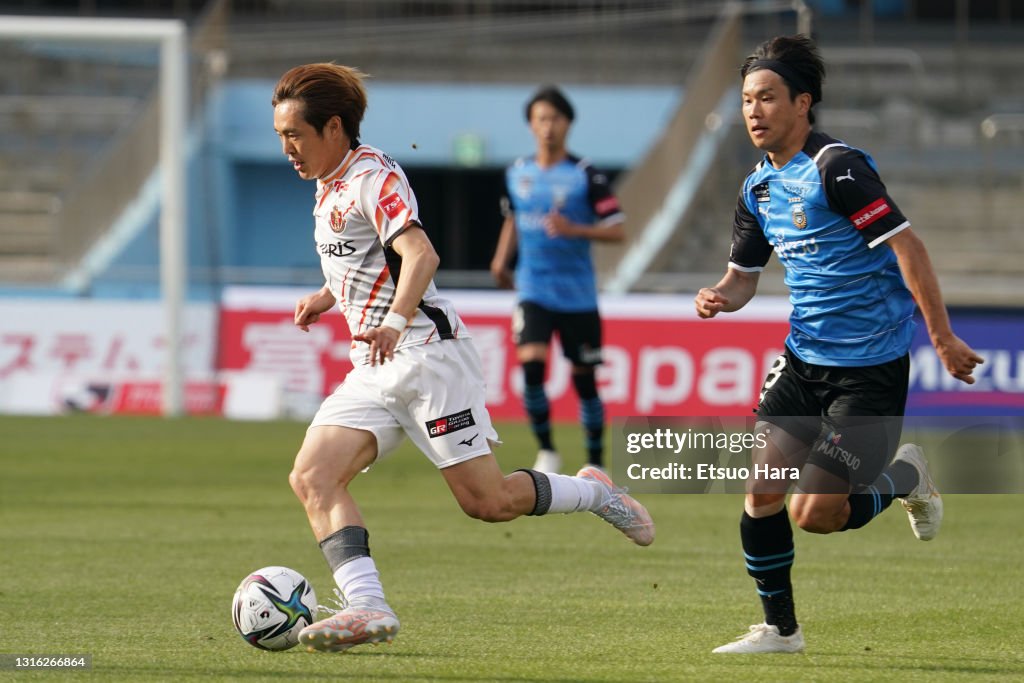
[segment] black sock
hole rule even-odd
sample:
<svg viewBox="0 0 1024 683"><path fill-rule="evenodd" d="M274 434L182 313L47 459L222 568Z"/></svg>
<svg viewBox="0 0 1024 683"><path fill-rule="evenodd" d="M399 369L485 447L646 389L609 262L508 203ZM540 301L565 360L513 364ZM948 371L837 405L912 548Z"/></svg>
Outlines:
<svg viewBox="0 0 1024 683"><path fill-rule="evenodd" d="M850 515L847 522L841 530L856 529L864 526L888 507L895 498L906 496L918 484L919 475L915 467L905 461L895 461L872 484L849 497Z"/></svg>
<svg viewBox="0 0 1024 683"><path fill-rule="evenodd" d="M524 379L524 390L523 394L524 406L529 417L532 429L541 449L554 450L553 442L551 433L549 401L544 388L545 363L541 361L529 361L523 363Z"/></svg>
<svg viewBox="0 0 1024 683"><path fill-rule="evenodd" d="M782 636L792 635L797 628L790 573L794 558L794 550L792 530L785 507L778 513L764 518L752 518L744 511L740 526L741 538L748 574L755 579L765 615L765 623L776 626Z"/></svg>
<svg viewBox="0 0 1024 683"><path fill-rule="evenodd" d="M597 391L595 374L592 368L587 371L573 373L573 380L580 402L580 417L584 432L588 461L590 465L602 466L604 423L604 407Z"/></svg>

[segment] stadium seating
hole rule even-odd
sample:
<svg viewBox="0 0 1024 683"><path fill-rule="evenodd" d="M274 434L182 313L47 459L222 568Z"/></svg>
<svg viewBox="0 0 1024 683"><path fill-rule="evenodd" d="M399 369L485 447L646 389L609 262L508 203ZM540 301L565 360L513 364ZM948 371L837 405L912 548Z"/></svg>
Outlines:
<svg viewBox="0 0 1024 683"><path fill-rule="evenodd" d="M1020 252L1024 137L1019 127L982 123L991 116L1024 112L1024 46L1022 18L1011 14L973 17L970 24L926 15L921 3L888 3L868 22L839 3L812 3L821 9L813 27L831 68L818 118L823 129L874 154L894 196L930 246L951 302L975 303L977 292L997 292L998 303L1024 304L1018 283L1024 268L1013 255ZM218 64L217 76L227 79L272 78L297 62L325 59L357 64L382 81L529 83L687 85L715 16L708 3L659 0L464 3L452 0L420 3L358 0L333 5L329 12L320 0L238 0L232 3L177 2L165 13L150 2L114 2L104 10L149 16L185 16L196 30L209 21L210 5L233 10L217 40L194 45L193 62L201 76L205 65ZM10 42L0 46L0 181L0 282L51 283L72 236L53 220L74 186L141 116L154 82L153 60L142 53L114 62L100 51ZM757 158L739 124L733 123L704 179L698 201L678 225L666 259L639 279L639 289L689 291L718 275L728 252L729 230L738 182ZM758 14L744 19L741 53L770 35L794 30L793 15ZM32 2L17 10L45 8L49 3ZM765 278L764 287L782 291L776 280ZM50 12L68 11L61 3L51 3ZM87 234L93 226L74 226Z"/></svg>

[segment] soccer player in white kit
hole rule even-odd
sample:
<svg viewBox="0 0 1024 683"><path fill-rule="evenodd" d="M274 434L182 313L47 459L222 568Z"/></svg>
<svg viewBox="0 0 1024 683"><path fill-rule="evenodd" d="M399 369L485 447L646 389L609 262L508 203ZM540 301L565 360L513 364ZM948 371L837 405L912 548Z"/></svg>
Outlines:
<svg viewBox="0 0 1024 683"><path fill-rule="evenodd" d="M376 566L369 553L368 532L347 484L361 471L396 448L407 435L439 469L462 509L471 517L491 522L509 521L520 516L591 511L617 528L638 545L649 545L654 540L654 525L644 506L616 487L600 469L585 466L575 477L521 469L504 477L490 448L498 440L484 403L484 384L478 354L451 303L439 297L432 279L440 261L418 218L416 199L400 166L382 151L359 143L359 127L367 104L362 73L349 67L320 62L296 67L282 76L273 93L274 125L284 152L301 178L318 181L314 211L316 247L320 255L326 285L297 302L294 323L305 331L337 303L346 318L353 338L351 353L354 368L332 395L325 399L308 430L288 480L304 506L313 531L336 580L344 606L341 611L302 630L299 641L316 650L341 651L360 644L393 640L400 623L386 602Z"/></svg>

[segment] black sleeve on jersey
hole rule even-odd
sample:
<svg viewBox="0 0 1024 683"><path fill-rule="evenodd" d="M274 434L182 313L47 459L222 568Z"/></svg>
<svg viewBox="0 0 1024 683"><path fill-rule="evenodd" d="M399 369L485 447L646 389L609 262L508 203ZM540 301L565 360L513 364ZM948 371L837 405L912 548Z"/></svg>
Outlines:
<svg viewBox="0 0 1024 683"><path fill-rule="evenodd" d="M503 192L499 202L500 211L503 218L507 218L514 213L514 208L510 197L507 192Z"/></svg>
<svg viewBox="0 0 1024 683"><path fill-rule="evenodd" d="M617 198L613 193L610 184L606 175L587 164L585 168L587 176L588 198L591 207L598 218L599 222L615 216L622 213L621 206Z"/></svg>
<svg viewBox="0 0 1024 683"><path fill-rule="evenodd" d="M500 209L502 217L507 217L516 211L512 198L512 193L509 187L509 169L505 169L502 193L499 202Z"/></svg>
<svg viewBox="0 0 1024 683"><path fill-rule="evenodd" d="M773 249L755 215L750 212L745 201L743 192L741 189L738 199L733 228L732 243L729 262L746 269L761 269L768 263Z"/></svg>
<svg viewBox="0 0 1024 683"><path fill-rule="evenodd" d="M413 220L409 221L400 229L392 234L390 237L383 245L386 249L392 248L393 242L400 236L406 232L409 228L414 227L421 228L426 234L426 229L419 220Z"/></svg>
<svg viewBox="0 0 1024 683"><path fill-rule="evenodd" d="M838 214L848 217L865 241L871 243L908 221L888 194L876 170L870 165L861 151L847 147L836 147L825 151L817 161L829 207Z"/></svg>

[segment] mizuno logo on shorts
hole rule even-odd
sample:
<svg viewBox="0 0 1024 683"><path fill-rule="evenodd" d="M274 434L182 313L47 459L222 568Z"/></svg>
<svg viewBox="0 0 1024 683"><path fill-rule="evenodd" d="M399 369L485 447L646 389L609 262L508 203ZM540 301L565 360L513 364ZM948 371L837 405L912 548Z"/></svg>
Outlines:
<svg viewBox="0 0 1024 683"><path fill-rule="evenodd" d="M447 416L428 421L425 423L429 437L433 438L446 435L474 425L476 424L470 408L466 410Z"/></svg>

